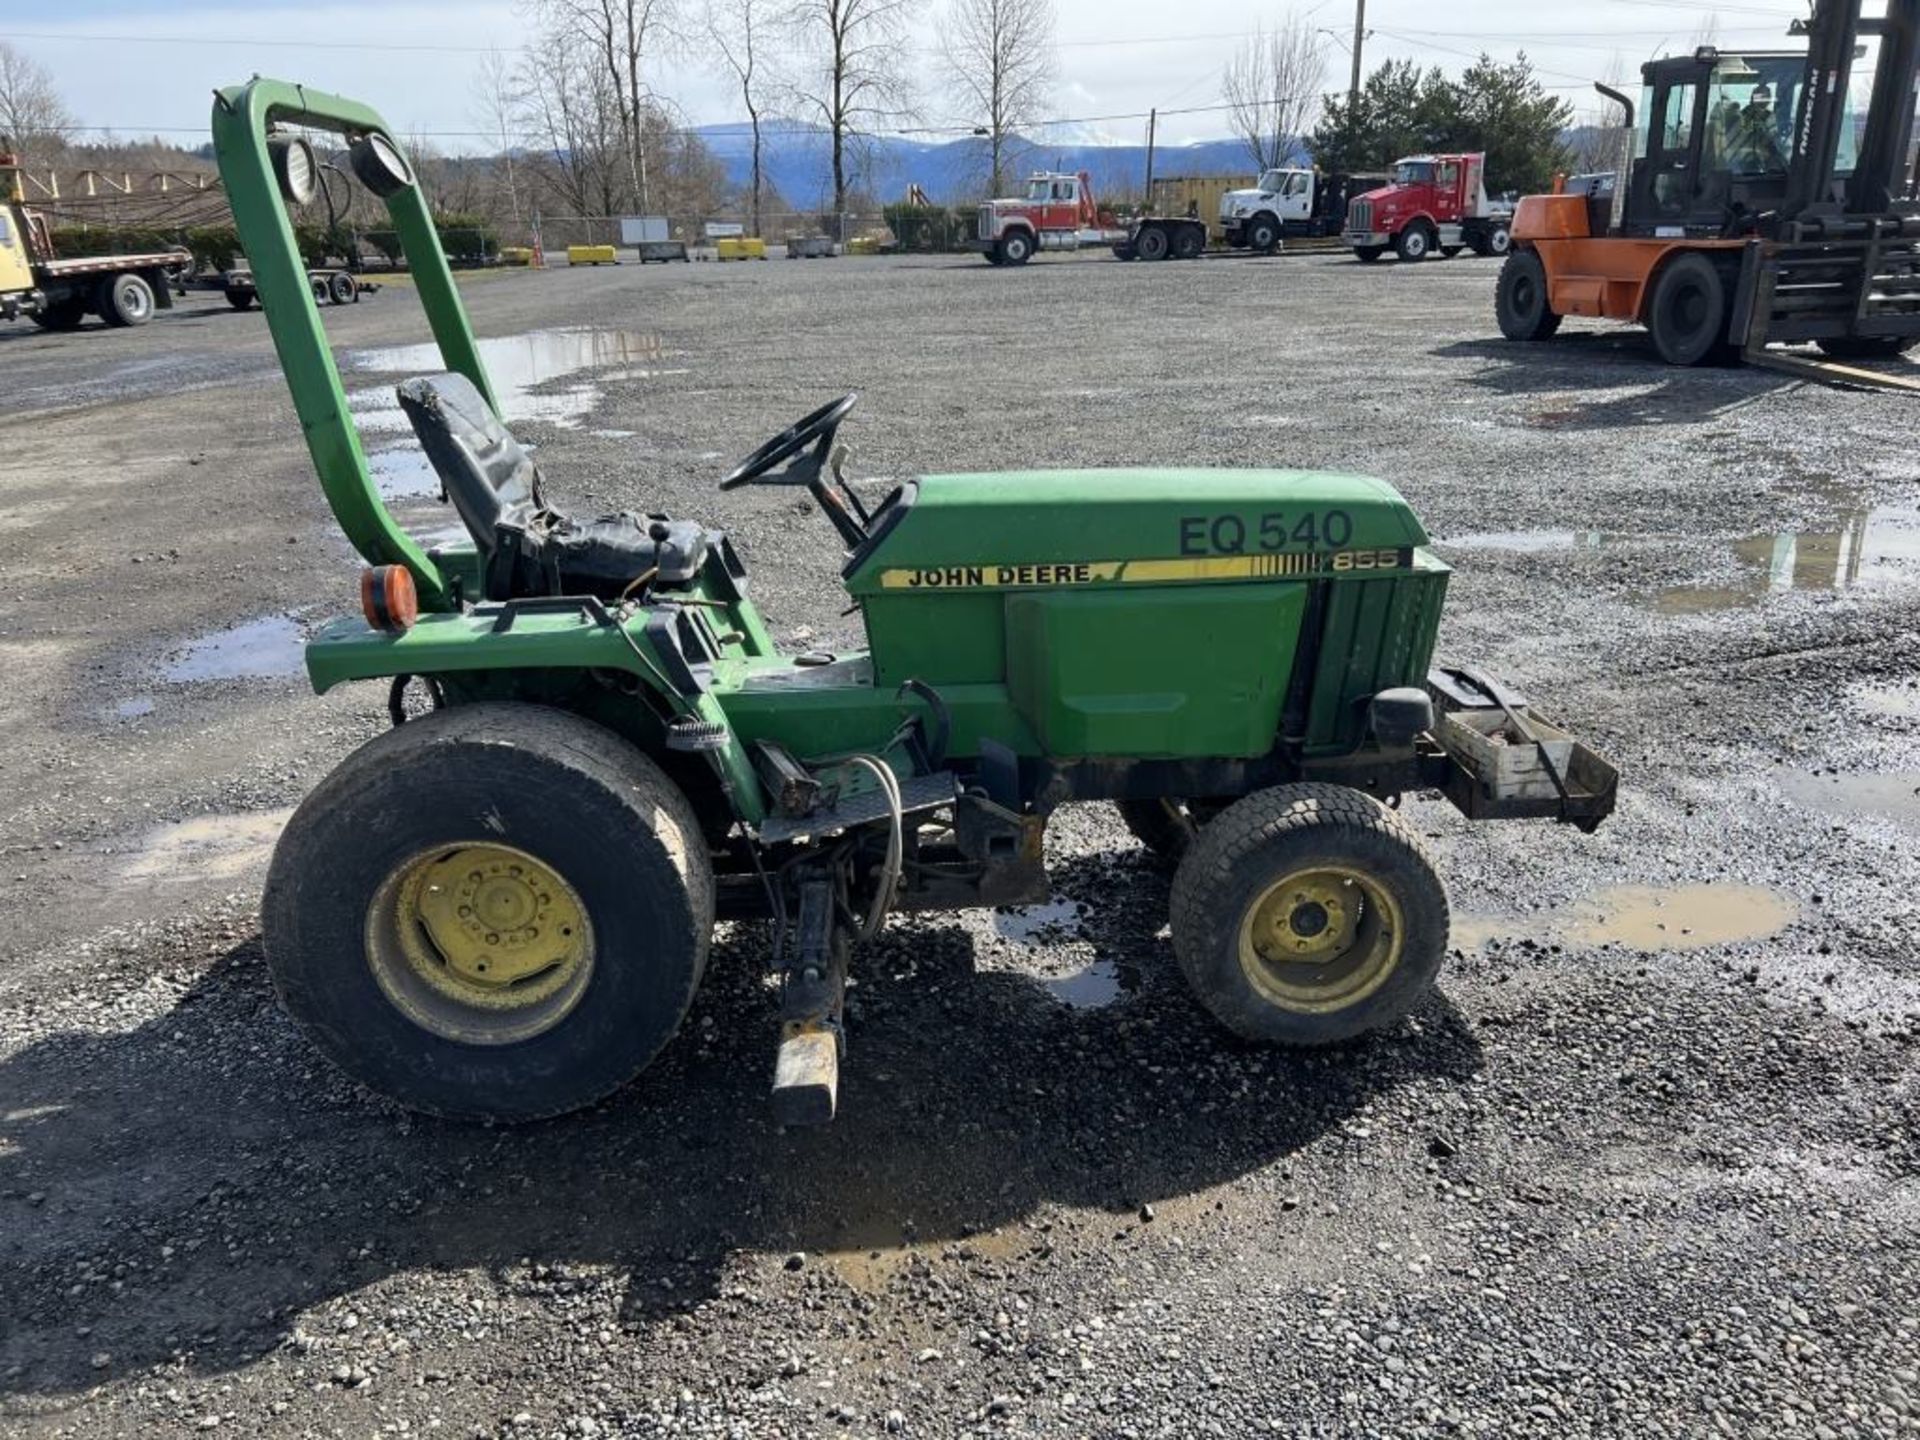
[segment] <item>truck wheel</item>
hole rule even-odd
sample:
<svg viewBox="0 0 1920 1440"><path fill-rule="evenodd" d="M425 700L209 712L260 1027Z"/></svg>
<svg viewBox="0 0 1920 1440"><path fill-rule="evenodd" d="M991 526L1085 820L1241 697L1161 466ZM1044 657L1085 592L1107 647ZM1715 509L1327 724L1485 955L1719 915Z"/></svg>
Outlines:
<svg viewBox="0 0 1920 1440"><path fill-rule="evenodd" d="M1415 224L1404 228L1394 240L1393 248L1401 261L1414 262L1428 258L1434 246L1434 236L1423 224Z"/></svg>
<svg viewBox="0 0 1920 1440"><path fill-rule="evenodd" d="M1702 254L1684 252L1666 263L1655 280L1647 307L1646 323L1660 357L1671 365L1696 366L1713 359L1726 341L1726 291L1718 269Z"/></svg>
<svg viewBox="0 0 1920 1440"><path fill-rule="evenodd" d="M1441 256L1447 259L1452 259L1457 257L1465 247L1460 245L1439 247Z"/></svg>
<svg viewBox="0 0 1920 1440"><path fill-rule="evenodd" d="M1501 331L1509 340L1536 341L1550 338L1560 326L1561 316L1550 309L1548 281L1543 263L1535 251L1524 250L1511 253L1501 269L1496 288L1496 314Z"/></svg>
<svg viewBox="0 0 1920 1440"><path fill-rule="evenodd" d="M1384 247L1370 246L1357 246L1352 249L1357 260L1366 264L1376 263L1381 257L1384 252Z"/></svg>
<svg viewBox="0 0 1920 1440"><path fill-rule="evenodd" d="M997 247L984 251L984 257L989 264L996 267L1004 264Z"/></svg>
<svg viewBox="0 0 1920 1440"><path fill-rule="evenodd" d="M1408 1013L1433 983L1444 955L1450 918L1444 889L1413 829L1371 796L1344 786L1316 783L1277 787L1244 797L1198 833L1179 866L1172 888L1171 927L1176 958L1200 1002L1228 1028L1251 1040L1298 1045L1332 1044L1392 1024Z"/></svg>
<svg viewBox="0 0 1920 1440"><path fill-rule="evenodd" d="M1196 260L1203 252L1206 245L1205 229L1197 225L1182 225L1177 228L1172 239L1172 258L1184 260Z"/></svg>
<svg viewBox="0 0 1920 1440"><path fill-rule="evenodd" d="M255 293L230 290L226 292L226 300L232 308L238 311L247 311L254 307L256 298Z"/></svg>
<svg viewBox="0 0 1920 1440"><path fill-rule="evenodd" d="M332 303L339 305L358 302L359 288L354 277L349 273L343 271L334 273L328 280L329 297Z"/></svg>
<svg viewBox="0 0 1920 1440"><path fill-rule="evenodd" d="M323 1052L356 1080L410 1108L460 1118L525 1121L571 1111L606 1096L639 1074L676 1032L702 976L713 923L713 879L695 812L654 762L613 733L574 715L529 704L474 704L438 710L379 736L348 757L298 808L277 846L265 890L262 924L269 967L283 1005Z"/></svg>
<svg viewBox="0 0 1920 1440"><path fill-rule="evenodd" d="M1003 264L1017 266L1025 264L1032 254L1033 245L1032 238L1023 230L1013 230L1004 235L998 243L997 249Z"/></svg>
<svg viewBox="0 0 1920 1440"><path fill-rule="evenodd" d="M88 311L88 306L84 297L72 297L55 303L33 313L32 318L35 324L47 331L70 331L83 324Z"/></svg>
<svg viewBox="0 0 1920 1440"><path fill-rule="evenodd" d="M1511 230L1509 225L1501 224L1496 226L1487 234L1479 253L1496 257L1504 256L1511 251Z"/></svg>
<svg viewBox="0 0 1920 1440"><path fill-rule="evenodd" d="M1823 353L1835 359L1885 359L1900 356L1920 345L1920 336L1857 336L1853 337L1833 337L1817 340L1816 344Z"/></svg>
<svg viewBox="0 0 1920 1440"><path fill-rule="evenodd" d="M112 327L129 327L141 325L151 318L155 307L155 297L147 281L137 274L125 273L110 277L101 283L96 300L98 315Z"/></svg>
<svg viewBox="0 0 1920 1440"><path fill-rule="evenodd" d="M1262 254L1271 254L1280 240L1280 226L1274 217L1263 214L1247 221L1242 231L1245 247Z"/></svg>
<svg viewBox="0 0 1920 1440"><path fill-rule="evenodd" d="M1149 224L1141 227L1135 239L1134 245L1138 258L1144 261L1158 261L1166 259L1170 250L1170 240L1167 232L1163 226Z"/></svg>

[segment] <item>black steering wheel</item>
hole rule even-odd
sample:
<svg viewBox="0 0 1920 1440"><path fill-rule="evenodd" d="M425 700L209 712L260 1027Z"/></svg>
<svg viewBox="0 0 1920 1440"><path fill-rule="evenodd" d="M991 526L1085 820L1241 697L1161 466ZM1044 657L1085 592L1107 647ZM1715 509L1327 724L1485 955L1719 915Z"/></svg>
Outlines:
<svg viewBox="0 0 1920 1440"><path fill-rule="evenodd" d="M811 486L819 480L831 453L833 439L840 424L857 403L858 393L850 393L817 409L755 450L719 482L721 490L731 490L763 479L777 466L791 459L816 442L814 454L764 483Z"/></svg>

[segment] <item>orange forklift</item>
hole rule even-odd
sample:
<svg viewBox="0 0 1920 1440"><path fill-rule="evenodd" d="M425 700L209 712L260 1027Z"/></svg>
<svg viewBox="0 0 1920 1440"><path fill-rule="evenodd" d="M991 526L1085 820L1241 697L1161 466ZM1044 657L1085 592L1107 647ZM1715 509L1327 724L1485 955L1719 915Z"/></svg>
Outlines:
<svg viewBox="0 0 1920 1440"><path fill-rule="evenodd" d="M1920 207L1909 149L1920 60L1920 0L1886 0L1884 15L1863 17L1861 0L1816 0L1812 19L1792 25L1807 50L1732 53L1709 46L1644 65L1641 106L1603 86L1596 87L1624 107L1633 150L1616 171L1557 183L1554 193L1521 199L1497 293L1498 324L1509 340L1544 341L1568 314L1645 324L1661 357L1670 364L1695 365L1744 358L1774 365L1811 367L1764 350L1769 343L1810 341L1841 361L1895 356L1920 343ZM1865 105L1857 104L1855 68L1872 45L1878 52ZM1850 367L1838 379L1873 375Z"/></svg>

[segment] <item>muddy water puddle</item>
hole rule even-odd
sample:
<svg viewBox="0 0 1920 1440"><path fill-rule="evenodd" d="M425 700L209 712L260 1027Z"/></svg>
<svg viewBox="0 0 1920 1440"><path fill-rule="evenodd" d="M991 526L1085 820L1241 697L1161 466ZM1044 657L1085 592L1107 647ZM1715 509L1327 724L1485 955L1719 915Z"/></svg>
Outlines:
<svg viewBox="0 0 1920 1440"><path fill-rule="evenodd" d="M198 637L174 654L161 669L161 678L170 683L181 684L237 679L281 678L298 673L303 660L304 630L290 615L271 615Z"/></svg>
<svg viewBox="0 0 1920 1440"><path fill-rule="evenodd" d="M991 919L994 934L1022 945L1036 947L1075 944L1087 949L1082 904L1070 898L1057 896L1042 904L995 911ZM1073 1009L1099 1009L1120 1000L1129 988L1115 962L1095 956L1079 970L1061 976L1020 972L1059 1002Z"/></svg>
<svg viewBox="0 0 1920 1440"><path fill-rule="evenodd" d="M1030 1238L1019 1230L1003 1229L976 1233L958 1240L934 1243L903 1243L895 1236L889 1242L870 1237L864 1242L854 1239L839 1241L823 1253L826 1260L849 1287L868 1295L879 1294L918 1260L929 1267L1003 1262L1017 1258L1031 1246Z"/></svg>
<svg viewBox="0 0 1920 1440"><path fill-rule="evenodd" d="M657 335L623 329L589 328L548 330L478 341L478 350L506 422L536 420L568 428L577 427L603 399L602 383L689 373L685 368L662 368L667 355ZM445 367L437 345L421 344L346 352L344 366L353 371L405 375L440 373ZM348 397L351 412L365 434L406 434L410 428L390 385L361 390ZM595 377L557 386L553 383L582 375L591 371Z"/></svg>
<svg viewBox="0 0 1920 1440"><path fill-rule="evenodd" d="M136 855L124 870L127 878L160 881L191 881L235 879L266 863L291 812L291 808L264 812L205 815L156 827L143 837Z"/></svg>
<svg viewBox="0 0 1920 1440"><path fill-rule="evenodd" d="M1586 946L1613 944L1649 952L1697 949L1769 938L1795 923L1800 907L1788 897L1770 889L1738 884L1693 884L1668 887L1613 887L1553 913L1522 917L1459 915L1453 919L1451 945L1469 952L1492 940L1558 940Z"/></svg>
<svg viewBox="0 0 1920 1440"><path fill-rule="evenodd" d="M1834 817L1887 820L1908 824L1920 824L1920 771L1882 773L1866 772L1831 774L1787 772L1775 778L1775 784L1792 802Z"/></svg>
<svg viewBox="0 0 1920 1440"><path fill-rule="evenodd" d="M1760 605L1770 597L1792 591L1838 592L1920 582L1920 511L1896 507L1881 507L1848 515L1839 529L1830 531L1790 531L1749 536L1733 544L1738 574L1722 583L1666 587L1652 595L1653 607L1658 613L1676 615L1708 613Z"/></svg>

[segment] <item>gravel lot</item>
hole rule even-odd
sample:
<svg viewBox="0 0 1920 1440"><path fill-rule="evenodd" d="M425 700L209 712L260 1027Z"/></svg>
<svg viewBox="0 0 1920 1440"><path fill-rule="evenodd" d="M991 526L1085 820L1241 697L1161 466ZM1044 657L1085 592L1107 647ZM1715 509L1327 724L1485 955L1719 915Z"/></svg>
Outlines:
<svg viewBox="0 0 1920 1440"><path fill-rule="evenodd" d="M1831 391L1748 370L1663 371L1635 333L1574 325L1546 349L1493 339L1491 262L1362 267L1338 256L1151 266L1063 257L1009 272L945 258L633 268L478 277L467 296L514 417L565 504L671 508L730 528L780 636L847 644L832 532L791 495L713 489L732 459L833 393L863 392L847 430L858 474L1089 464L1281 465L1362 470L1399 484L1456 566L1442 651L1490 665L1606 751L1624 773L1621 811L1593 838L1538 825L1471 826L1434 800L1410 807L1452 888L1456 948L1433 1003L1397 1033L1310 1057L1239 1045L1188 1000L1168 953L1165 883L1104 805L1067 812L1049 836L1059 898L1034 912L898 920L859 960L841 1119L825 1133L782 1133L765 1113L774 1024L761 934L724 928L689 1026L657 1068L596 1112L511 1132L417 1120L342 1082L275 1009L258 946L257 888L285 810L385 718L374 688L310 696L295 670L301 633L352 604L356 564L328 520L261 319L202 296L140 331L0 329L0 674L0 1430L20 1435L1218 1435L1885 1436L1920 1433L1920 478L1911 399ZM385 399L425 328L405 289L327 315L378 464L413 525L445 527Z"/></svg>

